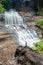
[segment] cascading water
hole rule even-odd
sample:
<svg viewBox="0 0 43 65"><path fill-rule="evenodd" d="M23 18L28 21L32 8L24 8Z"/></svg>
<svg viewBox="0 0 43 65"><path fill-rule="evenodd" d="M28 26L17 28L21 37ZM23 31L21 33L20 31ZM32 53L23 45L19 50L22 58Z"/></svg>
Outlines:
<svg viewBox="0 0 43 65"><path fill-rule="evenodd" d="M22 17L18 14L19 13L15 11L11 11L9 12L5 12L4 17L5 15L5 26L9 29L11 30L13 34L12 36L15 38L19 45L25 46L26 45L30 47L33 47L35 44L36 43L40 42L40 40L37 35L35 31L33 30L31 30L27 29L27 26L25 22ZM14 31L12 31L12 30L13 30Z"/></svg>
<svg viewBox="0 0 43 65"><path fill-rule="evenodd" d="M9 12L5 12L5 25L8 26L9 25L10 26L12 25L15 26L13 25L18 26L25 26L25 24L22 17L18 14L19 13L15 11L11 11Z"/></svg>

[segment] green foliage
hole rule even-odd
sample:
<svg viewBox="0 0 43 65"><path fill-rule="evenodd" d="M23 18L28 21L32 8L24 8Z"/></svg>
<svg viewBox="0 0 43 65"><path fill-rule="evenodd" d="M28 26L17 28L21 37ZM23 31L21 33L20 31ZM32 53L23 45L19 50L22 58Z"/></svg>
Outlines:
<svg viewBox="0 0 43 65"><path fill-rule="evenodd" d="M34 49L42 55L43 55L43 39L38 43L40 44L36 47Z"/></svg>
<svg viewBox="0 0 43 65"><path fill-rule="evenodd" d="M37 13L37 14L42 15L43 15L43 8L41 11L40 9Z"/></svg>
<svg viewBox="0 0 43 65"><path fill-rule="evenodd" d="M30 0L24 0L24 2L27 1L32 1Z"/></svg>
<svg viewBox="0 0 43 65"><path fill-rule="evenodd" d="M1 3L0 5L0 13L2 13L6 10L5 9Z"/></svg>
<svg viewBox="0 0 43 65"><path fill-rule="evenodd" d="M34 24L39 27L43 30L43 19L39 19L41 20L37 20L39 21Z"/></svg>
<svg viewBox="0 0 43 65"><path fill-rule="evenodd" d="M10 9L11 8L13 4L13 0L0 0L0 2L4 7L6 9Z"/></svg>

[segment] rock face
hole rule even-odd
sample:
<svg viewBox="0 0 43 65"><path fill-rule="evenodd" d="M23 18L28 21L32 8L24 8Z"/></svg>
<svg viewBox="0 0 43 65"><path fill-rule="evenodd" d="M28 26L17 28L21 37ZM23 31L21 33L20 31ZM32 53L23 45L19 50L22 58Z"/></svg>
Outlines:
<svg viewBox="0 0 43 65"><path fill-rule="evenodd" d="M15 41L12 40L12 38L9 33L6 27L4 27L2 22L0 20L0 65L9 65L13 64L16 65L15 60L13 61L12 59L14 54L16 50L17 45L15 45Z"/></svg>
<svg viewBox="0 0 43 65"><path fill-rule="evenodd" d="M4 14L0 14L0 21L3 21Z"/></svg>
<svg viewBox="0 0 43 65"><path fill-rule="evenodd" d="M26 47L18 47L18 49L16 51L15 56L17 63L17 65L43 65L43 57L41 57L38 53L31 49Z"/></svg>

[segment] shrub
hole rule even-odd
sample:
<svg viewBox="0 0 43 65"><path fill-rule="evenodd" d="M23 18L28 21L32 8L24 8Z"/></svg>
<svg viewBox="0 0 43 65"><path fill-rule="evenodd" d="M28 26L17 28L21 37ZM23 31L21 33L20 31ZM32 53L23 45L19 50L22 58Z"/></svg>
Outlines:
<svg viewBox="0 0 43 65"><path fill-rule="evenodd" d="M0 14L4 12L5 10L5 9L1 3L0 5Z"/></svg>
<svg viewBox="0 0 43 65"><path fill-rule="evenodd" d="M43 30L43 19L41 19L39 20L34 24Z"/></svg>
<svg viewBox="0 0 43 65"><path fill-rule="evenodd" d="M43 55L43 39L38 43L40 44L36 47L34 49L42 55Z"/></svg>
<svg viewBox="0 0 43 65"><path fill-rule="evenodd" d="M42 9L38 11L37 14L42 15L43 15L43 9Z"/></svg>

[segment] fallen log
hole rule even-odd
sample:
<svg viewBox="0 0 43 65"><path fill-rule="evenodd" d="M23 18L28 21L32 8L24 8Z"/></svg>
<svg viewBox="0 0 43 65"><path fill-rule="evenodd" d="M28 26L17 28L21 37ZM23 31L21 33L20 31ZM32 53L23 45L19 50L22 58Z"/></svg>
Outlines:
<svg viewBox="0 0 43 65"><path fill-rule="evenodd" d="M26 47L18 47L16 51L15 56L17 63L17 65L43 65L43 57L38 53L30 48Z"/></svg>

